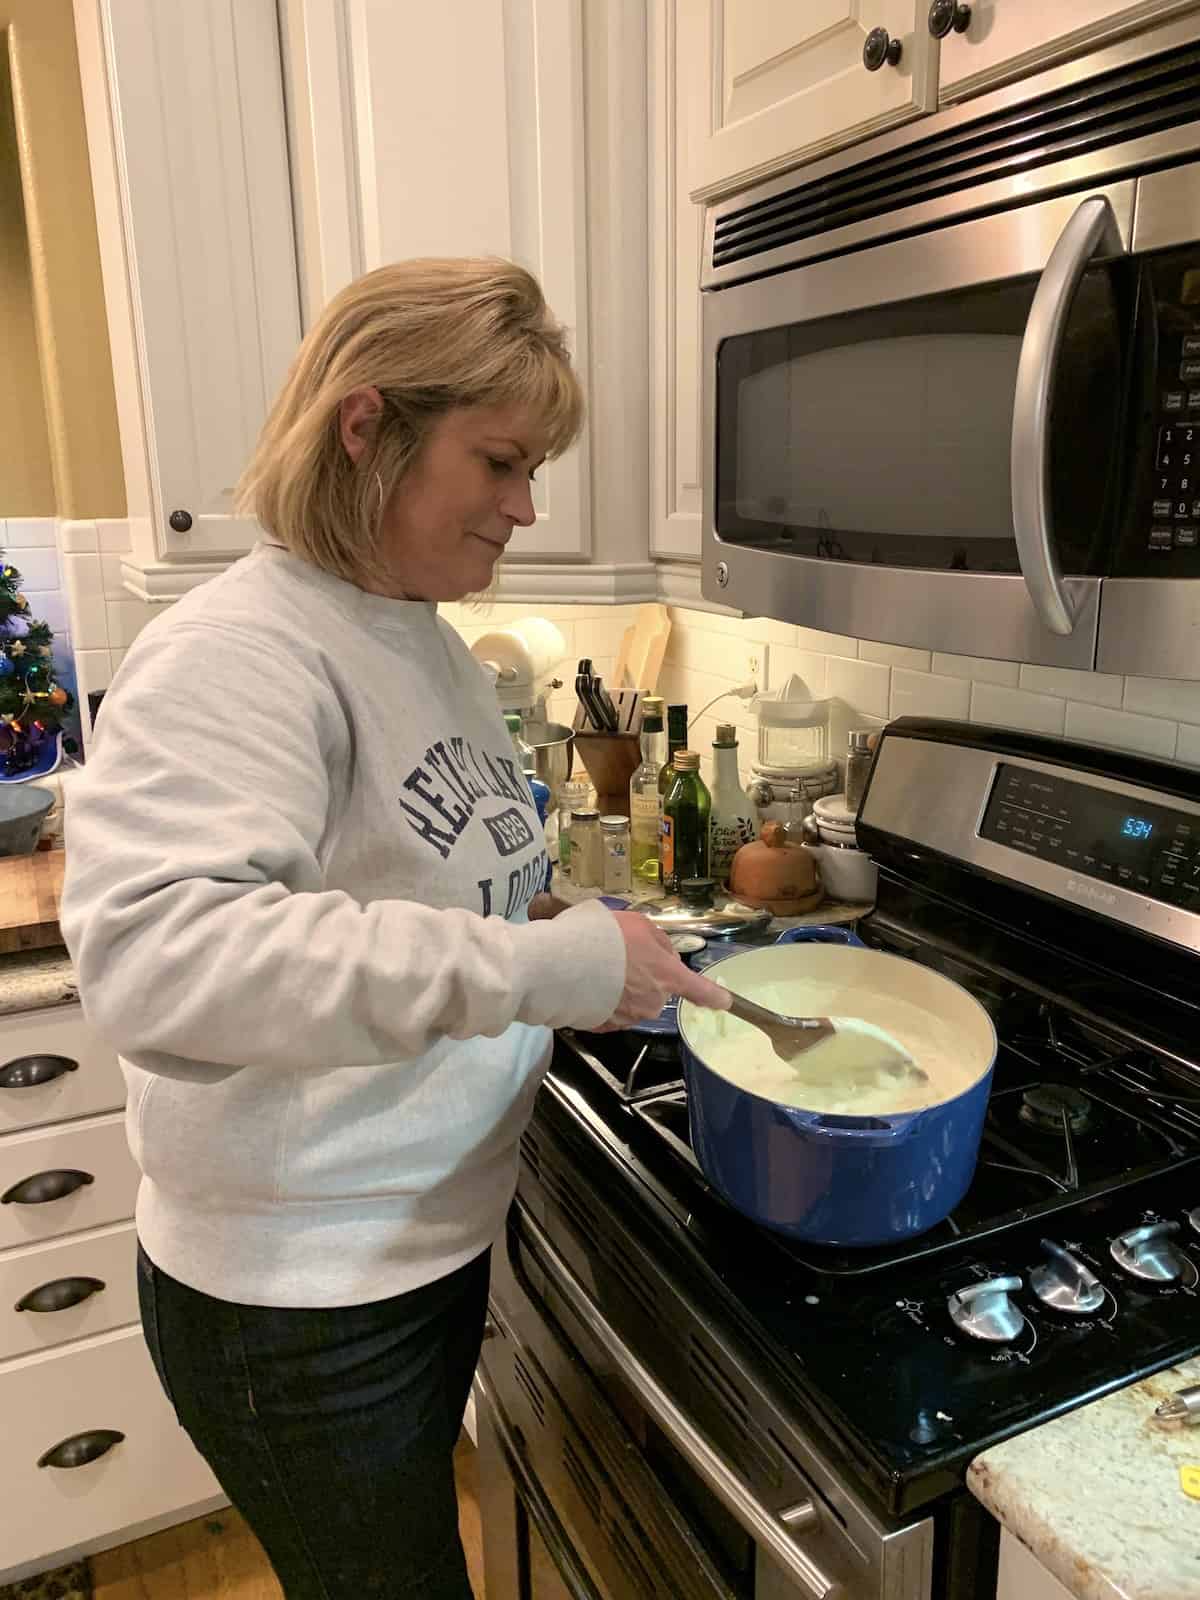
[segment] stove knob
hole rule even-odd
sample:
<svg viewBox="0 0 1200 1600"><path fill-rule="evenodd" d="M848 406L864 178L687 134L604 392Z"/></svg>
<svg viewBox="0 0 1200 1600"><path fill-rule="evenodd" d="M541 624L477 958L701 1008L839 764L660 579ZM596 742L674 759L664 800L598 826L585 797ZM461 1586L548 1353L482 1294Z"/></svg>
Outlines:
<svg viewBox="0 0 1200 1600"><path fill-rule="evenodd" d="M1172 1283L1181 1277L1186 1260L1170 1240L1170 1236L1179 1232L1181 1224L1176 1221L1163 1221L1141 1226L1120 1235L1111 1242L1110 1253L1117 1264L1134 1277L1154 1283Z"/></svg>
<svg viewBox="0 0 1200 1600"><path fill-rule="evenodd" d="M1096 1276L1072 1254L1052 1241L1045 1239L1040 1242L1049 1259L1031 1274L1030 1285L1037 1298L1052 1309L1072 1314L1087 1315L1099 1309L1104 1300L1104 1290Z"/></svg>
<svg viewBox="0 0 1200 1600"><path fill-rule="evenodd" d="M1011 1302L1007 1296L1023 1287L1020 1277L1004 1277L969 1285L949 1297L948 1308L952 1321L963 1332L973 1338L991 1342L1009 1342L1017 1337L1025 1325L1024 1315Z"/></svg>

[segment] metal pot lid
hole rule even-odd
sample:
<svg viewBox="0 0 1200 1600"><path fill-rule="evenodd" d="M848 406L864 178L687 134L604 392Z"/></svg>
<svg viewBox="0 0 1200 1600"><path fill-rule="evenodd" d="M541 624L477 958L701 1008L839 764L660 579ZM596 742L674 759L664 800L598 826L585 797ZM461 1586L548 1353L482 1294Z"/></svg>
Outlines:
<svg viewBox="0 0 1200 1600"><path fill-rule="evenodd" d="M693 897L678 895L643 902L631 908L647 917L668 934L695 934L707 937L720 937L765 927L772 919L770 911L749 906L721 893L716 893L706 905Z"/></svg>

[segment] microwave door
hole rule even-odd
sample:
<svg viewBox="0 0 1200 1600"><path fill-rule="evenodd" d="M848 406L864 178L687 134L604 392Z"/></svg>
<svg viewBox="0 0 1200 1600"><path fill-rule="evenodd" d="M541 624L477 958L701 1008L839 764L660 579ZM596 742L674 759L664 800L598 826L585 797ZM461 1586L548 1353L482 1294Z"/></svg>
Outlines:
<svg viewBox="0 0 1200 1600"><path fill-rule="evenodd" d="M961 654L1086 669L1094 666L1101 579L1083 545L1106 511L1111 489L1095 471L1097 436L1115 444L1121 321L1104 267L1083 267L1076 291L1053 298L1070 322L1042 343L1040 368L1069 414L1089 417L1088 449L1055 458L1056 532L1071 626L1064 634L1047 625L1031 595L1013 516L1012 449L1018 382L1031 312L1055 249L1081 204L1078 194L1040 202L704 293L704 594L741 610L855 637ZM1125 242L1132 224L1134 183L1121 181L1095 192L1107 201L1117 241Z"/></svg>

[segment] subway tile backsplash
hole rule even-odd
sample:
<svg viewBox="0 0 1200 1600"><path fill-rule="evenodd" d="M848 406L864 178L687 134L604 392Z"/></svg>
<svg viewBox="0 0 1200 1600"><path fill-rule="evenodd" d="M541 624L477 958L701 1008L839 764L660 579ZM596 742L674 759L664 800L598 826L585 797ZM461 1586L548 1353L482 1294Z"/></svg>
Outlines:
<svg viewBox="0 0 1200 1600"><path fill-rule="evenodd" d="M741 766L747 772L756 755L756 722L749 702L730 694L750 677L772 690L798 672L816 698L838 695L867 726L901 714L949 717L1056 734L1167 757L1200 767L1200 684L1084 673L890 646L770 620L671 607L671 637L658 688L670 701L685 701L696 719L691 739L707 757L717 722L730 721L741 730ZM82 704L90 690L107 687L133 639L158 608L133 599L121 588L119 555L129 547L126 523L66 522L57 525L65 600L56 599L68 621ZM489 630L533 613L553 620L562 632L567 652L548 708L552 718L569 724L574 713L574 667L579 656L591 656L596 673L610 681L622 634L637 613L635 606L482 604L442 606L442 612L469 644ZM18 567L25 552L52 550L53 519L12 520L24 541L18 550L10 534L10 554ZM53 590L45 590L46 604L55 603Z"/></svg>
<svg viewBox="0 0 1200 1600"><path fill-rule="evenodd" d="M798 672L817 698L838 694L866 724L905 714L945 717L1061 735L1115 747L1169 757L1200 767L1200 685L1162 680L1128 679L880 645L774 621L671 608L672 634L659 687L668 699L687 701L694 717L714 695L725 694L693 727L692 740L706 756L717 721L732 721L741 731L741 766L747 772L756 755L756 724L749 702L728 696L757 661L760 686L773 689ZM544 608L563 630L570 657L561 675L569 684L552 698L551 711L557 719L569 722L575 702L569 683L578 655L592 655L601 674L610 673L614 662L594 649L596 608ZM487 609L444 607L444 613L468 639L529 612L527 607L497 606ZM636 607L600 608L608 624L602 643L613 652Z"/></svg>

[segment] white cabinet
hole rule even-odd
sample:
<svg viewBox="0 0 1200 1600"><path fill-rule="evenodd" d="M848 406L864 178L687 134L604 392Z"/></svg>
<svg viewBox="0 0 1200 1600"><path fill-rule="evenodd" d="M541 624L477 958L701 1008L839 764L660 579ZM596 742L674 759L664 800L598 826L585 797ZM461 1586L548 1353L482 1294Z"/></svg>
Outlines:
<svg viewBox="0 0 1200 1600"><path fill-rule="evenodd" d="M701 548L702 375L700 365L700 265L704 209L691 200L689 178L694 152L703 135L703 113L706 101L701 33L680 23L688 0L651 0L649 102L651 166L651 409L652 431L650 550L655 559L700 560Z"/></svg>
<svg viewBox="0 0 1200 1600"><path fill-rule="evenodd" d="M307 320L354 273L408 257L494 254L517 260L537 274L556 317L569 327L577 364L586 377L588 367L587 202L584 136L582 0L462 0L430 7L400 6L388 0L283 0L282 11ZM593 556L586 441L539 471L534 497L537 523L515 532L508 560L576 559Z"/></svg>
<svg viewBox="0 0 1200 1600"><path fill-rule="evenodd" d="M136 565L200 563L204 572L245 551L256 537L255 524L233 512L233 489L299 341L299 306L276 0L195 0L187 5L150 0L76 0L76 19L114 359Z"/></svg>
<svg viewBox="0 0 1200 1600"><path fill-rule="evenodd" d="M1059 1580L1042 1566L1026 1547L1007 1531L1002 1531L996 1600L1071 1600L1070 1593Z"/></svg>
<svg viewBox="0 0 1200 1600"><path fill-rule="evenodd" d="M1192 8L1190 0L1070 0L1070 4L1049 4L1044 0L971 0L969 21L962 32L950 32L941 43L940 96L942 103L955 101L1103 44L1108 40Z"/></svg>
<svg viewBox="0 0 1200 1600"><path fill-rule="evenodd" d="M928 28L928 0L724 0L679 0L679 34L689 71L701 72L710 92L704 130L691 157L692 195L708 198L767 176L791 164L886 129L932 107L936 101L936 46ZM898 57L869 72L862 58L868 35L881 28Z"/></svg>
<svg viewBox="0 0 1200 1600"><path fill-rule="evenodd" d="M115 1054L88 1027L77 1004L0 1017L0 1067L10 1069L0 1087L0 1396L5 1473L4 1513L0 1517L0 1593L10 1582L195 1516L225 1501L212 1473L174 1416L153 1369L139 1323L133 1214L139 1175L127 1146L123 1112L124 1086ZM27 1087L15 1086L24 1075L42 1076L49 1065L57 1075Z"/></svg>

